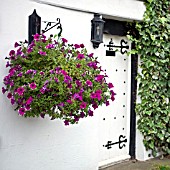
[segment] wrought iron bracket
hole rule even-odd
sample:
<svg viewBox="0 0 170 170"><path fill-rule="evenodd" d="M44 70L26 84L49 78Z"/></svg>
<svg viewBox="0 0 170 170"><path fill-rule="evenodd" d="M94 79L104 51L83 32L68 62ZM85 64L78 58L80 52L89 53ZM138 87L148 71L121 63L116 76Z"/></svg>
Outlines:
<svg viewBox="0 0 170 170"><path fill-rule="evenodd" d="M125 144L127 141L126 136L120 135L119 137L119 141L117 142L112 143L112 141L108 141L106 145L104 145L102 146L108 148L106 149L111 149L112 147L112 145L119 144L119 149L121 149L126 146Z"/></svg>
<svg viewBox="0 0 170 170"><path fill-rule="evenodd" d="M59 31L58 35L61 36L62 30L62 26L60 22L60 18L55 19L58 21L56 22L43 21L41 22L47 23L45 29L41 31L43 32L41 33L44 33L50 30L55 27L58 27L56 28L61 30Z"/></svg>
<svg viewBox="0 0 170 170"><path fill-rule="evenodd" d="M126 45L128 42L123 39L120 41L120 46L118 45L114 45L112 38L111 39L108 45L103 45L110 48L108 49L110 50L106 50L106 56L115 56L116 50L114 52L114 48L120 48L120 52L122 55L128 52L127 51L126 49L129 49L129 45Z"/></svg>

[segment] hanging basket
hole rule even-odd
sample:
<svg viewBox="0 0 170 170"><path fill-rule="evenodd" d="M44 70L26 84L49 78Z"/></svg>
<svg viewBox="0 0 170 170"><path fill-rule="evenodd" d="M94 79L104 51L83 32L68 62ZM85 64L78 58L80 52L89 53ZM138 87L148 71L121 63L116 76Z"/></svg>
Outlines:
<svg viewBox="0 0 170 170"><path fill-rule="evenodd" d="M12 105L15 105L19 115L26 117L40 117L44 118L45 115L49 115L52 120L58 118L63 120L66 125L78 123L79 119L89 116L93 116L93 111L99 107L97 106L104 104L108 107L110 98L113 102L115 98L115 93L112 89L114 84L110 83L106 83L106 79L107 75L100 65L93 53L89 54L83 44L68 44L66 39L57 36L51 37L47 39L45 35L36 34L31 44L29 45L25 42L15 43L15 50L11 50L7 59L6 67L9 67L9 74L5 76L3 81L5 85L2 89L3 94L7 92L7 96L10 100Z"/></svg>

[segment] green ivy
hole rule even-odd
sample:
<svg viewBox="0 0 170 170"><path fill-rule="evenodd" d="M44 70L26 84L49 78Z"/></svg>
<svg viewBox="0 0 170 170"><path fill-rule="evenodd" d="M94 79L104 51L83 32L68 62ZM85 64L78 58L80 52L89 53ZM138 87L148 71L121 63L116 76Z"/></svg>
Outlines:
<svg viewBox="0 0 170 170"><path fill-rule="evenodd" d="M139 116L138 124L138 128L144 137L144 144L147 150L152 149L152 155L156 156L159 151L162 151L167 154L170 154L170 108L169 104L170 90L170 77L169 73L170 63L170 0L148 0L145 2L146 10L144 14L143 21L136 23L136 28L138 32L138 36L129 36L136 46L135 49L131 51L132 54L137 53L140 57L140 64L141 72L138 74L137 79L139 83L138 94L140 96L141 102L136 104L136 112Z"/></svg>

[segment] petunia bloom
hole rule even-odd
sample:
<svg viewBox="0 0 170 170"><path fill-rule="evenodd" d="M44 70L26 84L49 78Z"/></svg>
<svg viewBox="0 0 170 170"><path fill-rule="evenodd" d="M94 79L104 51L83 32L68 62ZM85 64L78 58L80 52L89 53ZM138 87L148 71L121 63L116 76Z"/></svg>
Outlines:
<svg viewBox="0 0 170 170"><path fill-rule="evenodd" d="M89 109L88 111L88 115L91 116L93 116L93 111Z"/></svg>
<svg viewBox="0 0 170 170"><path fill-rule="evenodd" d="M25 113L25 108L20 108L18 111L21 116L23 116Z"/></svg>
<svg viewBox="0 0 170 170"><path fill-rule="evenodd" d="M86 81L87 86L91 86L89 87L93 86L92 82L89 80Z"/></svg>
<svg viewBox="0 0 170 170"><path fill-rule="evenodd" d="M27 105L30 105L32 103L33 99L31 96L30 96L26 102Z"/></svg>
<svg viewBox="0 0 170 170"><path fill-rule="evenodd" d="M78 54L77 58L80 60L81 60L85 57L84 54Z"/></svg>
<svg viewBox="0 0 170 170"><path fill-rule="evenodd" d="M109 89L114 87L112 83L108 83L108 87Z"/></svg>
<svg viewBox="0 0 170 170"><path fill-rule="evenodd" d="M47 54L47 53L40 50L38 53L43 56L46 56Z"/></svg>
<svg viewBox="0 0 170 170"><path fill-rule="evenodd" d="M67 120L65 120L64 123L67 127L69 125L69 121Z"/></svg>
<svg viewBox="0 0 170 170"><path fill-rule="evenodd" d="M10 100L12 98L12 94L9 92L7 95L7 96Z"/></svg>
<svg viewBox="0 0 170 170"><path fill-rule="evenodd" d="M80 105L80 109L85 109L87 104L86 102L82 102Z"/></svg>
<svg viewBox="0 0 170 170"><path fill-rule="evenodd" d="M69 41L67 39L63 38L62 39L63 43L67 43Z"/></svg>
<svg viewBox="0 0 170 170"><path fill-rule="evenodd" d="M29 86L33 91L36 87L36 84L33 82L29 84Z"/></svg>
<svg viewBox="0 0 170 170"><path fill-rule="evenodd" d="M16 42L15 41L14 47L17 48L19 46L21 46Z"/></svg>
<svg viewBox="0 0 170 170"><path fill-rule="evenodd" d="M36 34L32 37L34 37L34 40L39 41L40 37L40 35L38 34Z"/></svg>
<svg viewBox="0 0 170 170"><path fill-rule="evenodd" d="M19 87L17 90L18 95L21 96L22 96L25 90L23 87Z"/></svg>

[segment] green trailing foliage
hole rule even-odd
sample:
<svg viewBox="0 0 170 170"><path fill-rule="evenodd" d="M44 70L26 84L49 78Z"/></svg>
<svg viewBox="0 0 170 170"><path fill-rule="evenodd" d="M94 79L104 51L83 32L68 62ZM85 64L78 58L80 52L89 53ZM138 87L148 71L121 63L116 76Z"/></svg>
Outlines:
<svg viewBox="0 0 170 170"><path fill-rule="evenodd" d="M162 151L167 154L170 154L170 108L169 104L170 90L170 78L169 74L170 62L170 0L148 0L145 2L146 10L144 14L143 21L136 23L136 28L138 32L137 36L130 35L129 38L133 41L135 45L135 49L131 51L131 55L137 53L140 57L140 66L141 72L138 74L137 79L139 81L138 94L140 97L141 101L136 104L136 112L139 116L138 124L138 128L144 137L144 144L147 150L152 149L152 155L156 156L158 152Z"/></svg>

